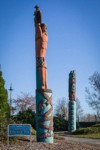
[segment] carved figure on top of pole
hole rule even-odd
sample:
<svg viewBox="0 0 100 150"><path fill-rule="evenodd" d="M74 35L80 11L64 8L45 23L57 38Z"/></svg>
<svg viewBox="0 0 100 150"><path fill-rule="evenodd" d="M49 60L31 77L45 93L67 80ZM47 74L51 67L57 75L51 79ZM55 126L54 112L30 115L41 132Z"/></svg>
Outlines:
<svg viewBox="0 0 100 150"><path fill-rule="evenodd" d="M36 9L34 13L35 33L35 43L36 61L36 122L37 138L37 142L44 142L53 143L53 115L52 98L52 92L49 88L48 90L47 79L47 73L46 58L47 42L48 42L47 27L43 22L42 24L42 15L38 6L35 6Z"/></svg>
<svg viewBox="0 0 100 150"><path fill-rule="evenodd" d="M35 16L34 20L35 22L35 30L36 30L35 34L35 38L36 46L35 44L36 50L36 67L37 67L39 72L38 74L40 75L40 79L41 83L39 84L38 82L37 88L46 89L47 89L47 71L46 60L45 56L46 58L46 52L48 39L47 30L46 32L47 28L46 24L40 22L42 22L42 16L38 6L35 6L36 10L34 14Z"/></svg>

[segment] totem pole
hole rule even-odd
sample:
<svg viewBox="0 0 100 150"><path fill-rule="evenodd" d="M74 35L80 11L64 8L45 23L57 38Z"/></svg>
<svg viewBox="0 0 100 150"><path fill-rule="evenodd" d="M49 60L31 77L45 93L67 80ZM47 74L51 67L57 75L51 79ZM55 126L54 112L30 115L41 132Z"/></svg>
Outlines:
<svg viewBox="0 0 100 150"><path fill-rule="evenodd" d="M46 24L42 23L42 16L41 12L39 8L39 6L35 6L34 18L35 28L35 43L36 61L36 124L37 138L37 142L42 142L53 143L53 115L52 98L52 92L49 88L48 90L47 79L47 73L46 56L47 43L48 41L47 28Z"/></svg>
<svg viewBox="0 0 100 150"><path fill-rule="evenodd" d="M75 131L76 129L76 76L75 71L71 71L69 74L69 112L68 127L68 131L71 133Z"/></svg>

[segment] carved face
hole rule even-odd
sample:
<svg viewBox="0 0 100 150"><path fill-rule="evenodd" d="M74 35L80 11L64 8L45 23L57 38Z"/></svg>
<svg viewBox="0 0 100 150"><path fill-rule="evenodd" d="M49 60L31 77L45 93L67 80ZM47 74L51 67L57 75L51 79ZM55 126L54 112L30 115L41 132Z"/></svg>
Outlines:
<svg viewBox="0 0 100 150"><path fill-rule="evenodd" d="M47 27L45 26L47 25L43 25L42 27L41 25L42 32L46 32Z"/></svg>

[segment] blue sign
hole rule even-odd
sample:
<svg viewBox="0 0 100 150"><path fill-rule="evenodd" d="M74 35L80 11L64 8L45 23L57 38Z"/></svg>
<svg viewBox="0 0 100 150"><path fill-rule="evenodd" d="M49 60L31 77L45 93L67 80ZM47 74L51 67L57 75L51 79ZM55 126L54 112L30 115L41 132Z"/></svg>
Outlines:
<svg viewBox="0 0 100 150"><path fill-rule="evenodd" d="M21 124L12 124L8 125L8 135L11 136L26 136L31 134L31 126L28 124L22 125L24 124L19 125Z"/></svg>

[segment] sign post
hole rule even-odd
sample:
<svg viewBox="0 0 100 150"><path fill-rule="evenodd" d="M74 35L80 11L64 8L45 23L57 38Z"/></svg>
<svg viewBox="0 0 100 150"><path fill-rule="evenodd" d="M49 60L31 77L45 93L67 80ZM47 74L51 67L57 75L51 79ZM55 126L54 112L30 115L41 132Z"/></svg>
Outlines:
<svg viewBox="0 0 100 150"><path fill-rule="evenodd" d="M8 127L8 134L7 143L9 147L9 137L18 136L29 136L30 138L31 134L31 125L29 124L9 124ZM30 144L31 142L31 137L30 139Z"/></svg>

